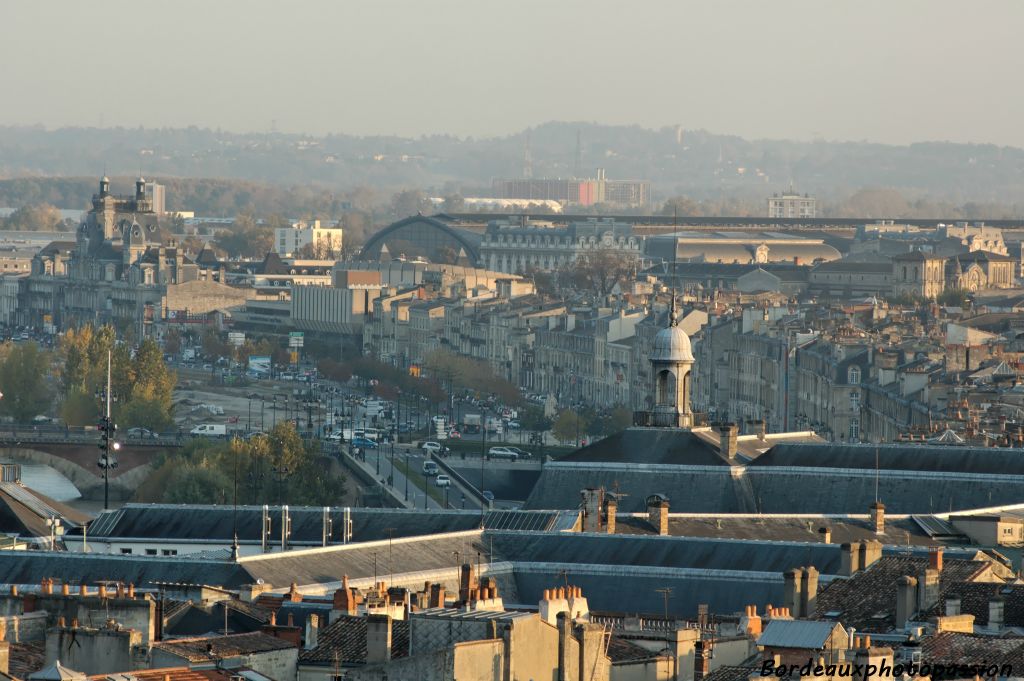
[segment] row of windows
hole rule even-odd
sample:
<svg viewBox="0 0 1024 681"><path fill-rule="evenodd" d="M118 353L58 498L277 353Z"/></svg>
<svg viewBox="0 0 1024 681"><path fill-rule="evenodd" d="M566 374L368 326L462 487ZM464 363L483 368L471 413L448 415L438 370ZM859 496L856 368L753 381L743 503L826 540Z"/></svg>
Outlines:
<svg viewBox="0 0 1024 681"><path fill-rule="evenodd" d="M178 555L178 551L175 549L163 549L159 550L159 554L163 556L174 556ZM158 554L158 549L152 548L145 548L145 555L150 556L157 556ZM133 548L121 548L119 552L123 555L133 555Z"/></svg>

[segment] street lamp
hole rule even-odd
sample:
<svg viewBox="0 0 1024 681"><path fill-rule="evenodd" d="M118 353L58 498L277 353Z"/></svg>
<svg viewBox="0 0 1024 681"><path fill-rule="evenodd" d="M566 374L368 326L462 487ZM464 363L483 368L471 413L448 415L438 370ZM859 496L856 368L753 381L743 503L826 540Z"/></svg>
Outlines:
<svg viewBox="0 0 1024 681"><path fill-rule="evenodd" d="M284 481L292 471L286 466L272 466L272 471L278 483L278 503L280 506L283 502Z"/></svg>
<svg viewBox="0 0 1024 681"><path fill-rule="evenodd" d="M120 449L120 443L113 439L117 428L111 416L111 402L113 398L111 392L111 351L108 350L108 360L106 388L96 393L97 397L105 402L105 410L101 415L99 427L101 434L101 439L98 447L102 452L96 465L103 470L104 486L104 510L109 509L109 471L118 465L113 453Z"/></svg>

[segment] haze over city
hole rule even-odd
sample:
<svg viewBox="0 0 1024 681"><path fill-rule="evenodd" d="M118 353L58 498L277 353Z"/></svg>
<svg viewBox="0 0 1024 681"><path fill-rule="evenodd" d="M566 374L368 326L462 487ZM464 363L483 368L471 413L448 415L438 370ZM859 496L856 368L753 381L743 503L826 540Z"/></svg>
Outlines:
<svg viewBox="0 0 1024 681"><path fill-rule="evenodd" d="M125 1L100 2L7 3L0 26L0 91L4 102L0 125L203 127L231 130L358 134L490 136L509 134L552 119L652 127L675 125L752 138L863 140L900 144L933 139L1024 146L1024 96L1016 85L1022 65L1017 33L1024 20L1024 6L1011 0L976 3L946 1L782 2L613 2L605 0L527 1L514 3L404 0L213 3L188 0L169 6ZM96 98L103 87L117 96Z"/></svg>
<svg viewBox="0 0 1024 681"><path fill-rule="evenodd" d="M798 681L1013 681L1024 677L1024 126L1020 2L864 1L353 0L127 1L4 3L0 24L0 681Z"/></svg>

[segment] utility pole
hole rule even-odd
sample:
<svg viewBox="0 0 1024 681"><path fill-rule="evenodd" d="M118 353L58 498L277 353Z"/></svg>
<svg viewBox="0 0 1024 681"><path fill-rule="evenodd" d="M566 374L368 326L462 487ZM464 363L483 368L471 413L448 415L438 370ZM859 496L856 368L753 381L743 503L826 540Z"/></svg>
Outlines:
<svg viewBox="0 0 1024 681"><path fill-rule="evenodd" d="M101 452L97 465L103 470L104 488L104 510L109 510L109 472L111 468L116 468L118 464L112 453L120 448L120 444L113 439L117 428L111 417L111 365L112 353L108 349L108 359L106 389L104 393L105 409L100 421L101 440L98 446Z"/></svg>

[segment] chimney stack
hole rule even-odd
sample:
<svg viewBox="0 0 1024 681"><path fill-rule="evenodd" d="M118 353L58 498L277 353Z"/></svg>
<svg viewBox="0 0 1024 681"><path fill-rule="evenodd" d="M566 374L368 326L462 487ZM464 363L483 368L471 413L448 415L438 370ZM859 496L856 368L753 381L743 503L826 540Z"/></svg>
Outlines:
<svg viewBox="0 0 1024 681"><path fill-rule="evenodd" d="M860 561L861 545L858 541L851 543L843 543L841 546L841 563L840 574L847 576L851 576L857 572L860 568Z"/></svg>
<svg viewBox="0 0 1024 681"><path fill-rule="evenodd" d="M897 585L897 596L895 625L897 629L904 629L916 611L917 591L918 584L916 578L909 576L904 576L899 581Z"/></svg>
<svg viewBox="0 0 1024 681"><path fill-rule="evenodd" d="M941 573L943 569L943 547L929 547L929 569L931 569Z"/></svg>
<svg viewBox="0 0 1024 681"><path fill-rule="evenodd" d="M316 648L318 644L319 622L319 618L317 614L310 614L306 623L304 643L304 650L312 650Z"/></svg>
<svg viewBox="0 0 1024 681"><path fill-rule="evenodd" d="M720 455L730 460L735 458L737 452L738 432L738 426L734 423L723 423L719 425L720 437Z"/></svg>
<svg viewBox="0 0 1024 681"><path fill-rule="evenodd" d="M1003 598L998 596L989 601L989 612L988 625L989 631L996 633L1001 631L1004 625L1005 603Z"/></svg>
<svg viewBox="0 0 1024 681"><path fill-rule="evenodd" d="M760 617L757 613L757 605L747 605L745 614L741 619L739 623L739 628L749 636L756 639L762 632L762 621Z"/></svg>
<svg viewBox="0 0 1024 681"><path fill-rule="evenodd" d="M800 613L800 609L803 573L802 568L794 568L784 573L784 606L791 608L793 612Z"/></svg>
<svg viewBox="0 0 1024 681"><path fill-rule="evenodd" d="M883 534L885 531L885 507L883 503L877 501L870 506L870 515L872 527L875 534Z"/></svg>
<svg viewBox="0 0 1024 681"><path fill-rule="evenodd" d="M801 596L800 600L799 617L808 618L814 615L816 607L816 599L818 587L819 571L813 566L803 568Z"/></svg>
<svg viewBox="0 0 1024 681"><path fill-rule="evenodd" d="M944 614L947 616L957 616L961 614L961 600L959 596L954 594L947 594L945 601L945 609Z"/></svg>
<svg viewBox="0 0 1024 681"><path fill-rule="evenodd" d="M818 531L822 538L822 543L829 544L831 543L831 529L826 526L822 526Z"/></svg>
<svg viewBox="0 0 1024 681"><path fill-rule="evenodd" d="M859 568L865 569L871 566L881 558L883 545L878 540L867 540L861 543Z"/></svg>
<svg viewBox="0 0 1024 681"><path fill-rule="evenodd" d="M605 528L607 534L615 534L617 509L617 498L612 494L607 494L605 501Z"/></svg>
<svg viewBox="0 0 1024 681"><path fill-rule="evenodd" d="M667 536L669 533L668 523L669 505L669 499L663 495L659 494L655 494L647 497L647 506L650 524L660 536Z"/></svg>
<svg viewBox="0 0 1024 681"><path fill-rule="evenodd" d="M366 661L368 665L385 663L391 660L392 644L392 621L390 615L368 615L366 619L366 644L367 654Z"/></svg>

